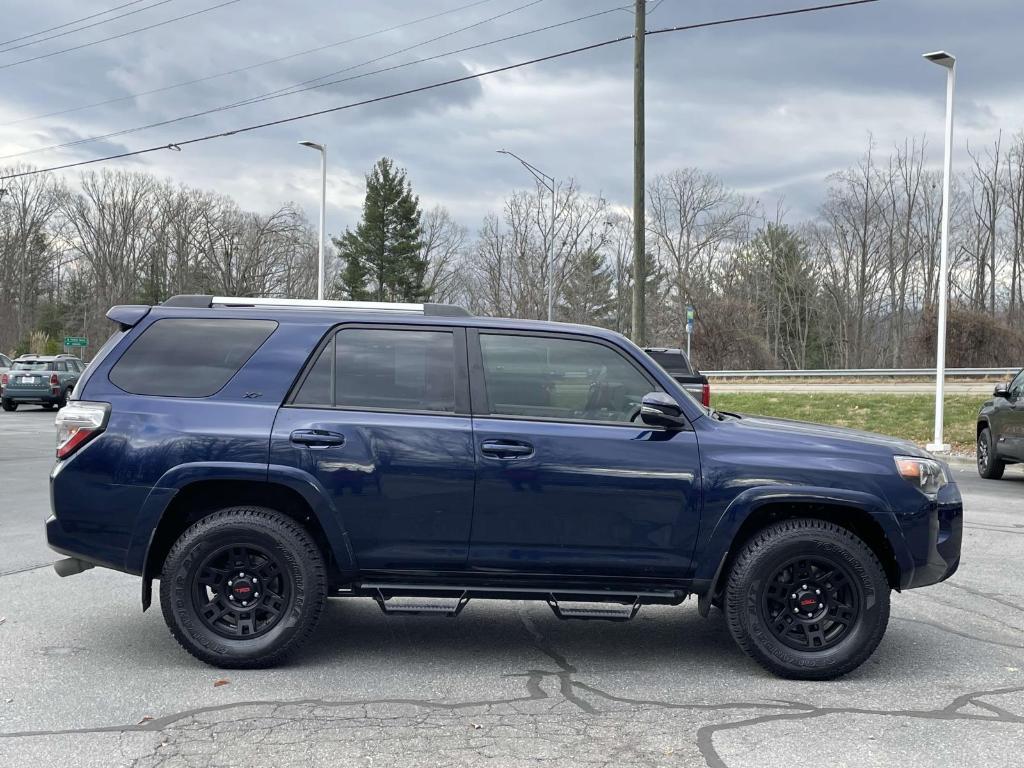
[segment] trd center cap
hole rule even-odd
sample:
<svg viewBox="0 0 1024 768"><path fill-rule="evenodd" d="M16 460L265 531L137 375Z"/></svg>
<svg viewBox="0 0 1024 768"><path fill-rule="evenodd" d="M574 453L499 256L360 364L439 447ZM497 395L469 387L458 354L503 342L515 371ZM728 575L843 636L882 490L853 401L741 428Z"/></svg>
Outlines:
<svg viewBox="0 0 1024 768"><path fill-rule="evenodd" d="M795 604L801 614L805 615L818 613L824 606L821 599L821 595L817 594L814 590L801 591L796 595Z"/></svg>
<svg viewBox="0 0 1024 768"><path fill-rule="evenodd" d="M231 588L231 594L235 601L240 602L244 601L248 602L253 599L254 591L253 585L246 579L240 579L235 581Z"/></svg>

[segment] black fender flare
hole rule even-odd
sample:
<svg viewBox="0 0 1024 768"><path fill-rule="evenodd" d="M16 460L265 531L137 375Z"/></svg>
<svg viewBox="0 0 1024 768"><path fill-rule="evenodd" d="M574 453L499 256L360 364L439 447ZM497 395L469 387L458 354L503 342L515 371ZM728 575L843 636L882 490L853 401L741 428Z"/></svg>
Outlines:
<svg viewBox="0 0 1024 768"><path fill-rule="evenodd" d="M306 502L322 529L340 570L345 573L355 573L356 560L342 516L325 488L314 476L298 468L282 465L253 464L229 462L193 462L176 466L163 475L151 490L136 520L125 561L125 570L142 575L142 603L145 611L152 602L152 578L149 561L154 539L160 523L175 495L196 482L221 480L276 484L295 492Z"/></svg>
<svg viewBox="0 0 1024 768"><path fill-rule="evenodd" d="M702 616L707 616L714 596L724 576L724 570L730 554L735 548L735 539L744 523L761 508L771 504L823 504L832 507L844 507L868 514L881 528L891 547L901 573L914 572L914 561L895 514L883 499L870 493L833 488L808 486L761 486L745 490L736 496L721 515L700 547L697 558L698 566L694 579L694 590L698 596L698 610Z"/></svg>

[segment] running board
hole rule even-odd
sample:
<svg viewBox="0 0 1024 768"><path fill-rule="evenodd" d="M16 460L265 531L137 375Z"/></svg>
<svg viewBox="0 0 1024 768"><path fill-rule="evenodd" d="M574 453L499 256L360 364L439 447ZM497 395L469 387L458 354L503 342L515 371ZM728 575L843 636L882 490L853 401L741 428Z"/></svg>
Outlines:
<svg viewBox="0 0 1024 768"><path fill-rule="evenodd" d="M623 622L633 619L637 614L642 604L642 595L621 595L622 599L631 598L632 603L612 603L586 600L584 594L575 599L565 600L566 594L562 592L549 592L543 597L557 619L563 620L599 620ZM392 595L384 594L388 588L384 585L373 585L373 598L385 615L439 615L449 617L457 617L473 597L469 589L462 589L458 597ZM561 603L555 594L560 594L564 597Z"/></svg>
<svg viewBox="0 0 1024 768"><path fill-rule="evenodd" d="M449 617L456 617L464 608L470 599L464 591L458 598L440 598L418 597L413 598L385 596L379 588L374 598L381 610L387 615L437 615Z"/></svg>
<svg viewBox="0 0 1024 768"><path fill-rule="evenodd" d="M641 606L641 601L637 597L631 605L623 605L596 603L578 603L560 604L554 595L550 595L546 601L556 617L562 620L601 620L623 622L633 619L637 614Z"/></svg>

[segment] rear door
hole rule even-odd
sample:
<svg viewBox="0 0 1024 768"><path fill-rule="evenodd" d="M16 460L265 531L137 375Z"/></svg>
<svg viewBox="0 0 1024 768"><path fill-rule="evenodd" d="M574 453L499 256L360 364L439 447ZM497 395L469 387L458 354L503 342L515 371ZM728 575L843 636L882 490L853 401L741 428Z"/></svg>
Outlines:
<svg viewBox="0 0 1024 768"><path fill-rule="evenodd" d="M682 576L689 571L699 522L699 458L695 434L688 430L670 432L645 426L638 420L640 400L645 393L660 389L655 379L622 350L599 339L568 334L510 332L482 330L470 332L469 348L471 361L477 477L470 564L474 568L522 572L634 576Z"/></svg>
<svg viewBox="0 0 1024 768"><path fill-rule="evenodd" d="M271 463L300 467L315 477L331 496L349 537L360 570L463 569L466 564L473 506L475 471L464 329L416 325L369 325L349 324L331 332L322 343L290 401L280 409L273 431Z"/></svg>

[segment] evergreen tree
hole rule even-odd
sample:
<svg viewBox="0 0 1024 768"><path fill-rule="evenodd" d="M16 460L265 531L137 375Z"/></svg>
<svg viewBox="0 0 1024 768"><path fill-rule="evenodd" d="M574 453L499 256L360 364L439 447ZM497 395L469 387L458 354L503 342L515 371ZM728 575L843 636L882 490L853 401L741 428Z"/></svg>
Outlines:
<svg viewBox="0 0 1024 768"><path fill-rule="evenodd" d="M395 169L392 159L385 157L376 163L366 178L367 186L361 221L354 231L347 229L342 237L332 239L344 264L339 280L341 292L347 299L412 302L423 299L426 262L422 254L421 241L422 231L419 198L413 194L404 169Z"/></svg>
<svg viewBox="0 0 1024 768"><path fill-rule="evenodd" d="M611 327L614 307L612 270L599 251L591 248L582 254L579 263L567 276L562 289L562 299L560 303L557 319L569 322Z"/></svg>

